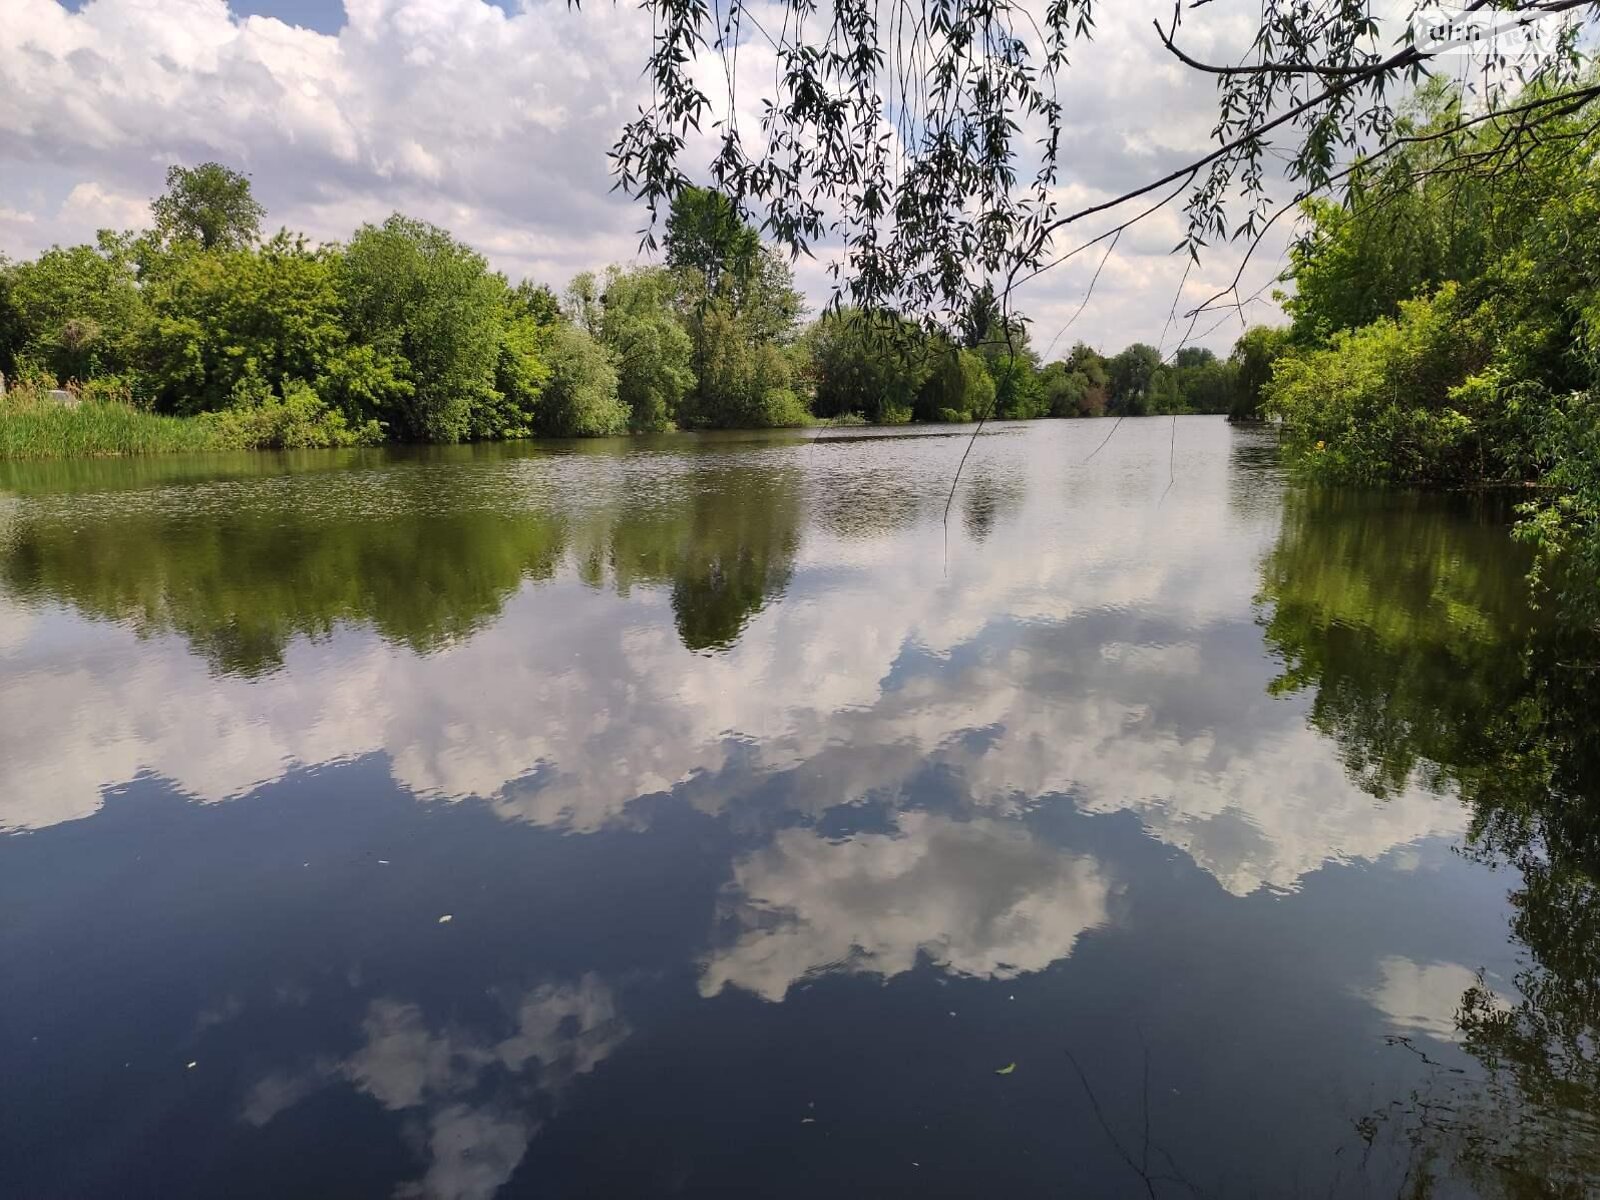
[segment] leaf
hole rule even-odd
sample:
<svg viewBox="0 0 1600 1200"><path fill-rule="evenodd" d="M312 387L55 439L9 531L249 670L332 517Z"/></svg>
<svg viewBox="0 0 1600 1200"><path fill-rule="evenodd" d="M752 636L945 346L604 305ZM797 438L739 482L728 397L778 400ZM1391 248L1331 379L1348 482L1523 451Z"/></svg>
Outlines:
<svg viewBox="0 0 1600 1200"><path fill-rule="evenodd" d="M451 922L453 918L453 914L445 914L438 919L438 923L443 924Z"/></svg>
<svg viewBox="0 0 1600 1200"><path fill-rule="evenodd" d="M995 1074L1000 1075L1011 1075L1016 1069L1016 1063L1012 1062L1002 1068L996 1069Z"/></svg>

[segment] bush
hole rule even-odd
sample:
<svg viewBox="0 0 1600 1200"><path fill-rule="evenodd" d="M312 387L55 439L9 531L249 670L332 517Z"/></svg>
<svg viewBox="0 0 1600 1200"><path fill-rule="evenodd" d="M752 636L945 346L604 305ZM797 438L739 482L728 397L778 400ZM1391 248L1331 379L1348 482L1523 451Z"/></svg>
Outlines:
<svg viewBox="0 0 1600 1200"><path fill-rule="evenodd" d="M1398 320L1383 318L1359 329L1335 334L1328 349L1292 352L1276 360L1266 394L1266 411L1283 417L1286 446L1296 461L1316 474L1339 481L1359 483L1452 483L1500 476L1506 464L1494 457L1498 440L1484 438L1484 425L1494 419L1497 406L1492 379L1472 377L1487 365L1492 341L1480 313L1465 311L1456 284L1447 284L1432 298L1403 302Z"/></svg>
<svg viewBox="0 0 1600 1200"><path fill-rule="evenodd" d="M549 374L538 409L538 432L549 436L576 437L613 435L626 431L629 414L617 395L617 375L608 352L591 336L573 325L558 325L551 330L547 351Z"/></svg>
<svg viewBox="0 0 1600 1200"><path fill-rule="evenodd" d="M805 403L791 388L772 388L766 392L755 415L757 427L782 428L807 426L813 422L813 417Z"/></svg>
<svg viewBox="0 0 1600 1200"><path fill-rule="evenodd" d="M255 403L206 414L195 419L213 431L218 446L236 449L291 449L352 446L382 441L382 430L374 420L352 429L343 414L329 407L309 385L297 382L286 386L284 398L279 399L269 391Z"/></svg>

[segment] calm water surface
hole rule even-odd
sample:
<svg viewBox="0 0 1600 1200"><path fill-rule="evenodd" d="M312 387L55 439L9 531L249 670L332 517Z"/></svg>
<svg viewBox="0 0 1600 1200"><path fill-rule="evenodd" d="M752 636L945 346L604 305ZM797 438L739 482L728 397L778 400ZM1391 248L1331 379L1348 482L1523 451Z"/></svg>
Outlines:
<svg viewBox="0 0 1600 1200"><path fill-rule="evenodd" d="M21 1197L968 1196L1584 1195L1590 1151L1595 930L1530 833L1556 792L1593 798L1581 727L1595 711L1529 673L1544 634L1523 600L1524 563L1497 520L1438 500L1299 493L1279 472L1270 435L1190 418L1127 422L1094 458L1108 421L995 427L981 436L944 520L964 432L688 437L578 446L8 466L0 489L0 1195Z"/></svg>

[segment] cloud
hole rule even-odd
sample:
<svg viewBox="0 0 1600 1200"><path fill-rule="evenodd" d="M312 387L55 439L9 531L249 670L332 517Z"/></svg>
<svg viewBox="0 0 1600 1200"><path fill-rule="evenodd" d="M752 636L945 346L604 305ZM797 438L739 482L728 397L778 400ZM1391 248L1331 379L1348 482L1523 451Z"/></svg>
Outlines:
<svg viewBox="0 0 1600 1200"><path fill-rule="evenodd" d="M818 971L840 969L889 977L910 970L922 956L955 975L1005 979L1040 970L1070 954L1080 934L1106 922L1109 881L1092 858L1067 854L1034 838L1016 823L984 819L967 822L916 812L903 814L895 834L859 834L849 840L831 841L802 829L781 830L770 844L738 861L722 913L743 929L734 942L710 955L703 965L701 991L710 996L732 985L778 1002L795 983Z"/></svg>
<svg viewBox="0 0 1600 1200"><path fill-rule="evenodd" d="M533 1138L575 1077L591 1071L630 1036L611 989L596 976L586 975L574 982L542 985L526 993L516 1005L513 1032L498 1041L464 1028L432 1028L419 1007L390 998L373 1001L362 1024L362 1044L344 1061L317 1063L298 1073L273 1071L248 1089L240 1118L259 1127L319 1090L342 1081L416 1122L425 1172L396 1191L397 1196L433 1200L487 1200L512 1176ZM510 1088L493 1084L499 1067L509 1074Z"/></svg>
<svg viewBox="0 0 1600 1200"><path fill-rule="evenodd" d="M0 211L0 252L28 256L54 241L87 241L96 225L137 226L169 163L219 159L250 173L272 219L329 241L397 209L448 226L509 273L561 285L576 271L635 257L644 210L614 192L605 151L647 95L642 72L650 40L649 15L630 6L530 3L513 12L482 0L349 0L338 32L317 32L272 17L239 15L221 0L97 0L74 11L53 0L0 0L9 51L0 61L0 175L8 180L6 208ZM1061 90L1067 118L1063 198L1109 195L1168 168L1210 140L1212 82L1175 68L1148 28L1148 11L1129 6L1101 11L1094 43L1082 49ZM1159 341L1185 264L1170 254L1175 217L1119 243L1089 308L1069 332L1114 349L1136 338ZM1100 257L1085 254L1027 286L1019 302L1036 320L1036 340L1048 342L1076 307ZM753 133L774 66L772 51L757 38L740 49L739 86L742 126ZM1194 25L1196 49L1239 42L1244 8L1223 3ZM818 302L826 295L828 254L800 265L799 279ZM1232 278L1231 254L1224 249L1203 273L1208 286ZM710 131L684 155L692 175L709 162ZM1275 242L1248 280L1252 287L1274 272ZM697 68L713 97L720 94L718 68L708 60ZM1061 251L1100 231L1100 226L1063 237ZM1237 332L1229 326L1209 339L1225 347Z"/></svg>
<svg viewBox="0 0 1600 1200"><path fill-rule="evenodd" d="M1447 962L1416 962L1402 956L1388 956L1379 961L1379 981L1361 994L1386 1016L1394 1029L1406 1034L1421 1034L1443 1041L1458 1041L1460 1036L1456 1019L1463 995L1478 984L1478 975L1464 966Z"/></svg>

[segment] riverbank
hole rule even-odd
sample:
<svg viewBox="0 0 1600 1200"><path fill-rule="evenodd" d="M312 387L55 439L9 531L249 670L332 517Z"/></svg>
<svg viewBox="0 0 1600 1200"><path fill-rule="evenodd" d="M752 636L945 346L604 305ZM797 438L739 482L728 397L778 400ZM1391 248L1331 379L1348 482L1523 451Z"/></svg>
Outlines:
<svg viewBox="0 0 1600 1200"><path fill-rule="evenodd" d="M115 456L224 449L216 426L201 419L155 415L115 401L91 400L72 406L15 392L0 399L0 459L35 459Z"/></svg>
<svg viewBox="0 0 1600 1200"><path fill-rule="evenodd" d="M235 409L184 417L150 413L118 398L83 398L68 404L30 389L17 389L0 396L0 460L61 459L233 450L336 448L377 443L379 439L376 425L353 430L341 415L296 395L246 409Z"/></svg>

